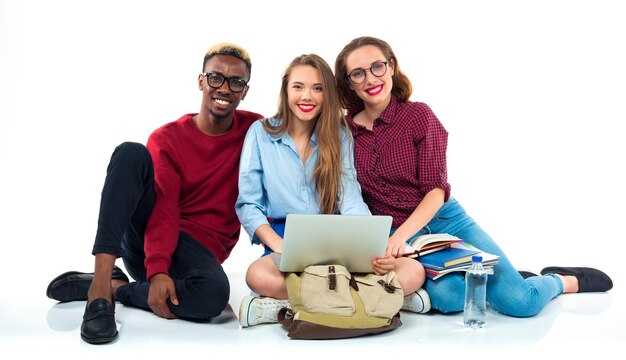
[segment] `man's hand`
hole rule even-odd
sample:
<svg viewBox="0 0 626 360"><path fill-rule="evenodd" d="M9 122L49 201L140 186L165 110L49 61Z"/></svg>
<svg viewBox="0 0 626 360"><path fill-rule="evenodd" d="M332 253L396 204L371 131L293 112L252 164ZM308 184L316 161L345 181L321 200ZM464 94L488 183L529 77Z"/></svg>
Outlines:
<svg viewBox="0 0 626 360"><path fill-rule="evenodd" d="M386 255L385 257L381 258L374 259L372 263L373 268L375 275L384 275L391 271L395 270L396 264L396 258L390 255Z"/></svg>
<svg viewBox="0 0 626 360"><path fill-rule="evenodd" d="M177 318L170 310L167 303L167 299L169 298L173 305L179 305L173 280L168 274L160 273L153 276L150 280L150 285L148 299L148 304L152 310L157 316L170 319Z"/></svg>

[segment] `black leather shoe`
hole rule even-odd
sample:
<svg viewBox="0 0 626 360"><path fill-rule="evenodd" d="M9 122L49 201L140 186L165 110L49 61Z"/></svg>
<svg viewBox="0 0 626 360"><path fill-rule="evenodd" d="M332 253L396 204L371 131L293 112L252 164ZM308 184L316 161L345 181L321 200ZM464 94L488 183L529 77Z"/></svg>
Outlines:
<svg viewBox="0 0 626 360"><path fill-rule="evenodd" d="M74 271L70 271L60 275L51 281L47 289L46 294L49 298L62 302L77 301L82 301L87 300L87 293L93 279L94 273L85 273ZM129 282L129 279L119 267L114 266L112 273L112 278Z"/></svg>
<svg viewBox="0 0 626 360"><path fill-rule="evenodd" d="M556 267L547 267L541 270L542 275L550 273L567 276L575 276L578 280L579 292L605 292L609 290L613 287L612 281L608 275L601 271L596 269L584 267Z"/></svg>
<svg viewBox="0 0 626 360"><path fill-rule="evenodd" d="M521 270L517 272L525 279L530 278L528 277L538 276L538 275L528 271L526 271Z"/></svg>
<svg viewBox="0 0 626 360"><path fill-rule="evenodd" d="M86 342L92 344L102 344L110 342L114 340L118 337L118 333L115 320L115 302L110 302L103 298L99 298L86 305L85 311L81 328L81 338Z"/></svg>

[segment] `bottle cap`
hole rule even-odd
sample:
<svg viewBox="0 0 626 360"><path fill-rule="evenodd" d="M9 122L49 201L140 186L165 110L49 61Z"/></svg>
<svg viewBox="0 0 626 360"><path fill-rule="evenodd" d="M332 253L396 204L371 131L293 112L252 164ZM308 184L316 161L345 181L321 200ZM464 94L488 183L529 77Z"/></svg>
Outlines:
<svg viewBox="0 0 626 360"><path fill-rule="evenodd" d="M472 262L482 262L482 256L478 255L473 255L472 258Z"/></svg>

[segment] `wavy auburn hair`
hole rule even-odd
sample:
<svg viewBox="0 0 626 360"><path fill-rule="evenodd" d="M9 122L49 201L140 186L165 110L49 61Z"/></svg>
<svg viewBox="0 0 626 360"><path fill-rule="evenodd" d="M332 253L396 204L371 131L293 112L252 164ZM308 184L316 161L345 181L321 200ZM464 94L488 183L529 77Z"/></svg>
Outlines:
<svg viewBox="0 0 626 360"><path fill-rule="evenodd" d="M358 97L354 91L350 89L350 81L348 77L348 71L346 63L346 59L350 53L364 46L372 45L380 49L386 60L391 63L387 65L393 67L393 85L391 93L402 102L408 101L412 92L412 86L407 76L401 70L397 59L392 49L388 43L380 39L366 36L354 39L341 50L336 59L335 66L335 77L341 103L345 108L347 108L356 104L363 106L363 100Z"/></svg>
<svg viewBox="0 0 626 360"><path fill-rule="evenodd" d="M289 132L292 127L295 116L289 106L287 93L290 76L294 68L298 66L311 66L318 71L322 80L323 98L322 109L316 120L314 131L317 135L318 151L318 156L313 175L318 196L320 212L324 214L333 214L338 213L338 202L343 192L341 179L342 175L342 127L346 128L346 122L340 102L331 68L321 57L315 54L306 54L297 57L291 62L283 74L277 113L273 117L282 119L281 123L273 126L266 118L263 122L264 129L270 134L276 136L281 136L285 131ZM345 131L349 136L349 131Z"/></svg>

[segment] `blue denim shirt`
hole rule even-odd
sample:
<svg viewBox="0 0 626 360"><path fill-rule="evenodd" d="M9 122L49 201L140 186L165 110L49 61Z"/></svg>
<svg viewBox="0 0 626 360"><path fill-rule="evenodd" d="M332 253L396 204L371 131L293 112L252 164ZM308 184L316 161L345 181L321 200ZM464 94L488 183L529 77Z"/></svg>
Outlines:
<svg viewBox="0 0 626 360"><path fill-rule="evenodd" d="M239 194L236 204L236 212L245 230L252 239L257 228L264 224L269 224L268 218L283 219L289 214L315 214L320 212L313 176L314 167L318 156L318 148L315 132L310 141L313 152L303 165L293 140L287 132L279 136L272 136L264 130L261 121L257 121L249 128L242 150L239 174ZM346 131L342 128L343 140L343 191L339 205L340 214L361 215L370 215L369 210L362 197L360 186L356 179L356 173L352 159L352 146L349 141ZM281 119L269 119L274 124L280 123Z"/></svg>

